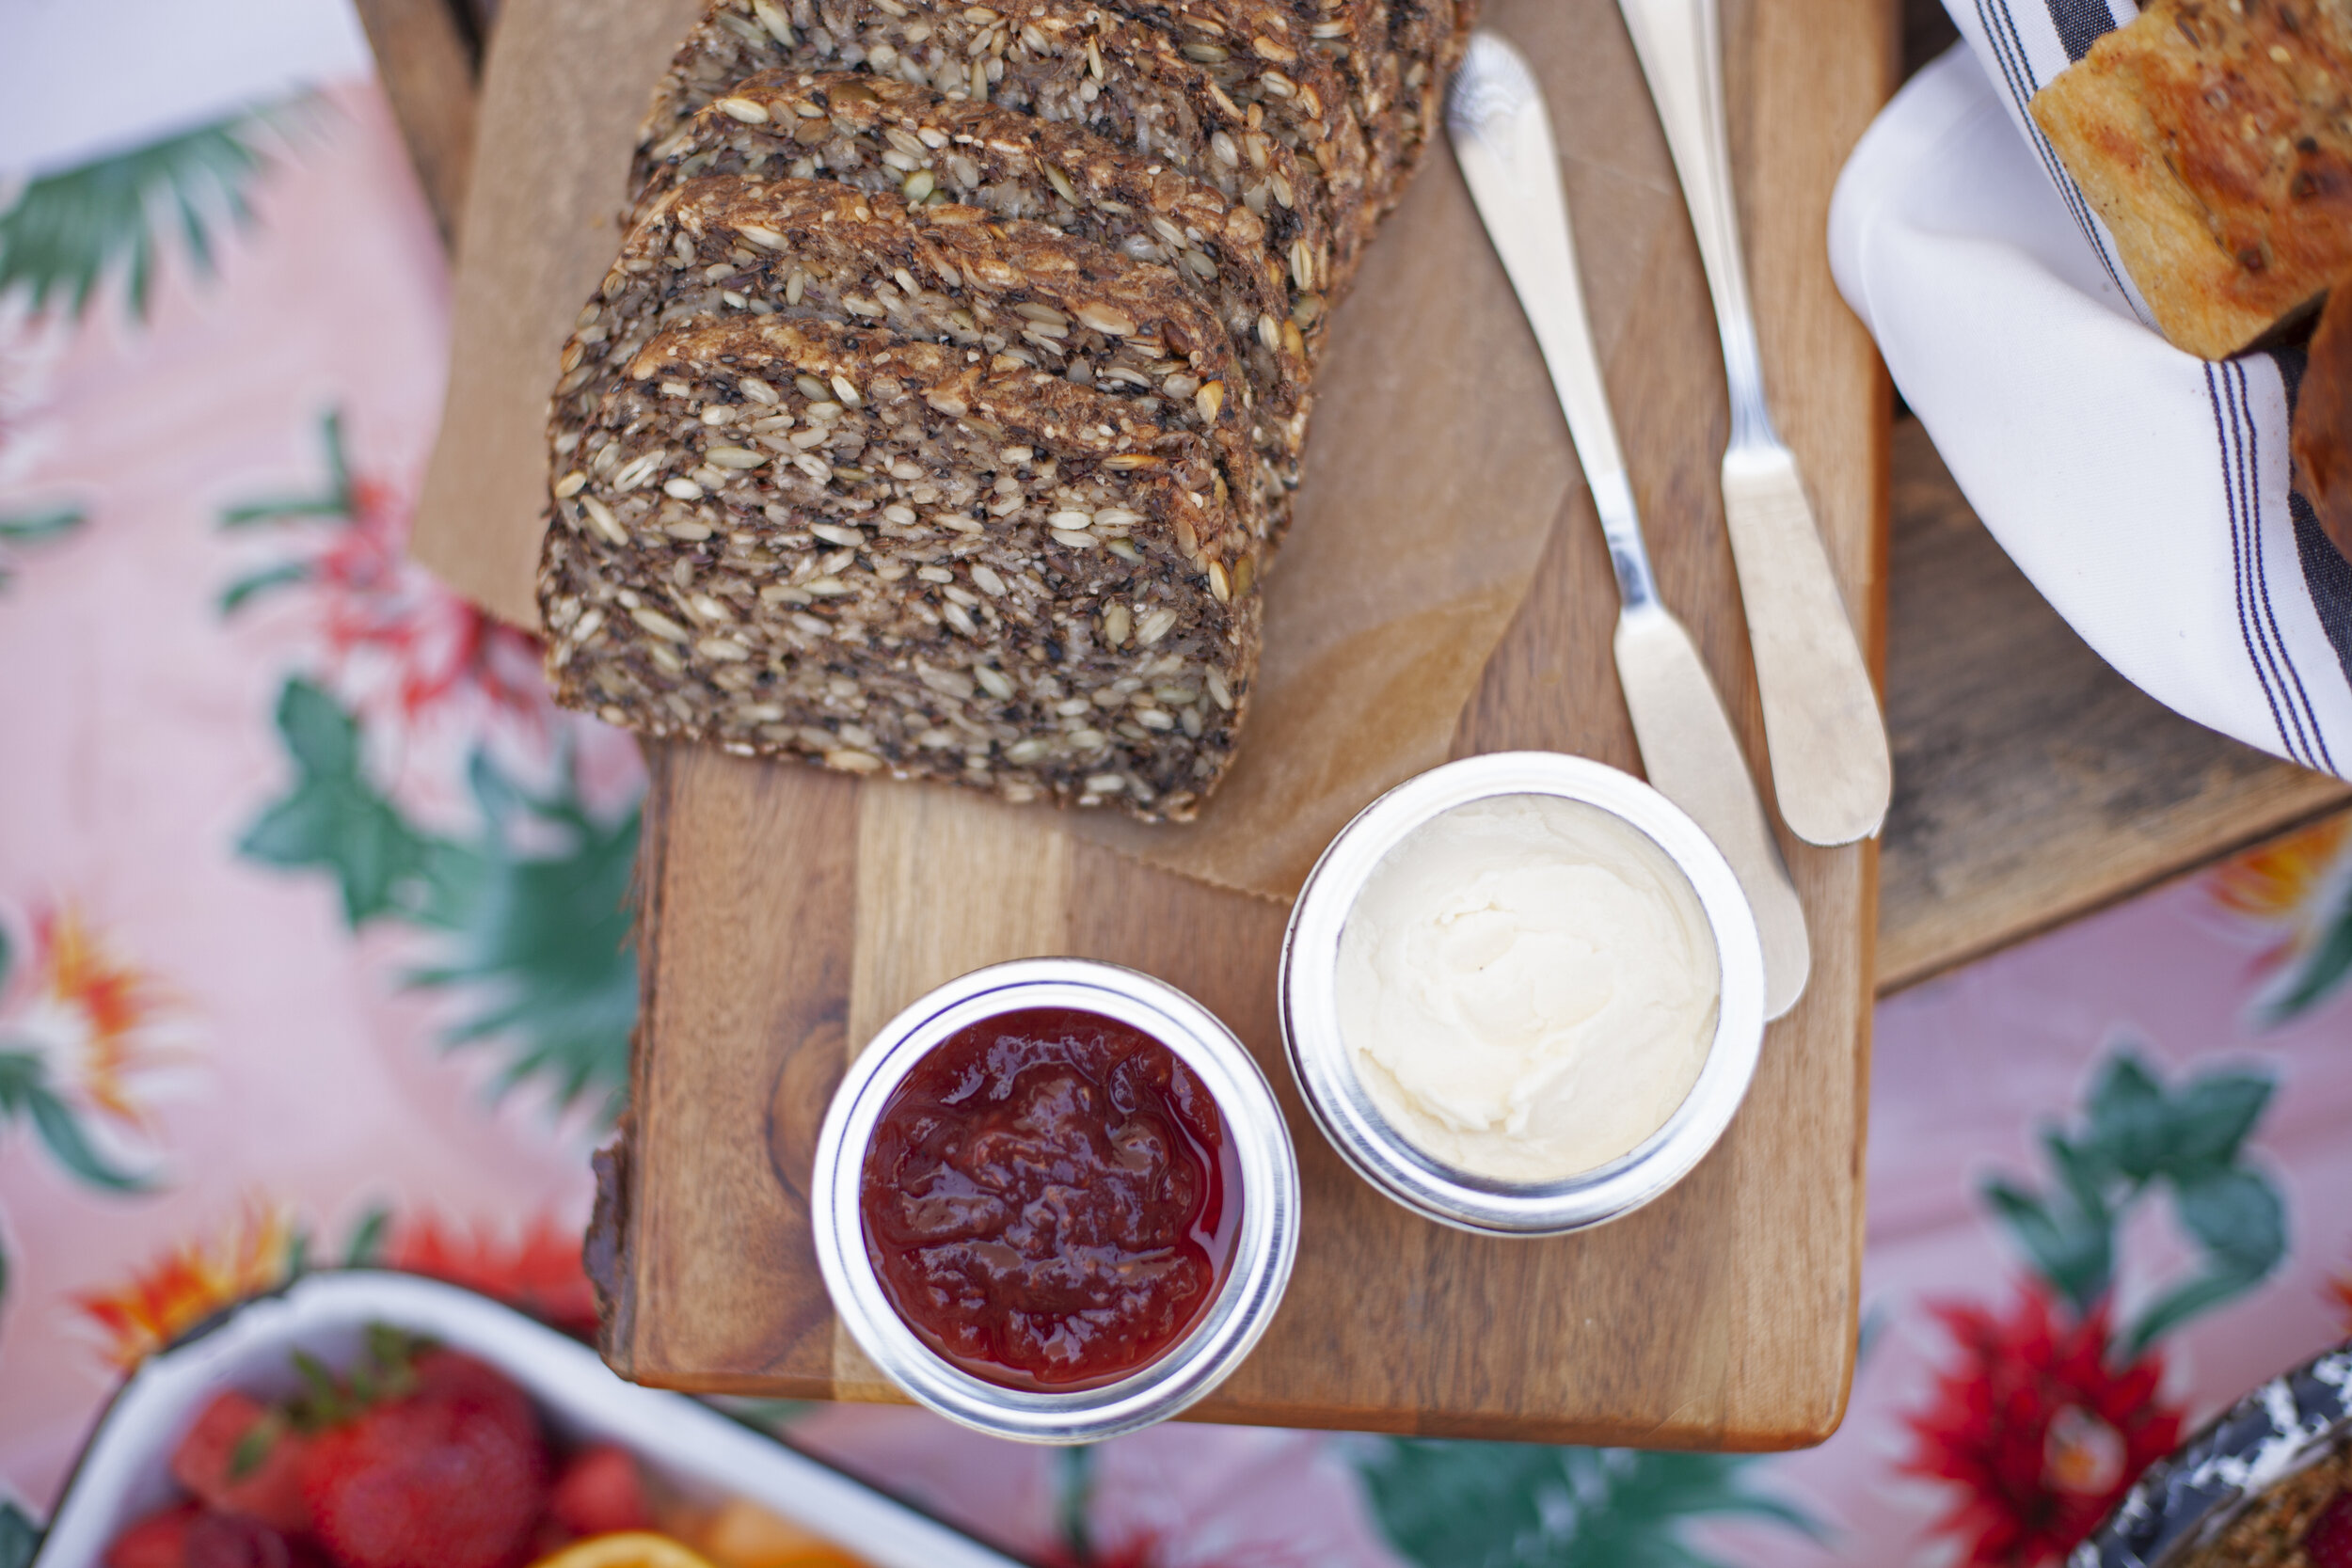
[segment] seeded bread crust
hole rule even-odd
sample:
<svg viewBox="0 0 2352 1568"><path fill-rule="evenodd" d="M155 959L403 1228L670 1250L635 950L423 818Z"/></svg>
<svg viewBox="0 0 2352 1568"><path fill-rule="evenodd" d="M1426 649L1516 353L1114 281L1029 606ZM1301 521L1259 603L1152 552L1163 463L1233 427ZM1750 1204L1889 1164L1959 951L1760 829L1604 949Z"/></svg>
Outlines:
<svg viewBox="0 0 2352 1568"><path fill-rule="evenodd" d="M564 351L565 385L581 378L554 406L549 437L560 461L566 438L595 414L596 403L657 331L693 322L766 314L888 325L900 336L943 342L998 370L1043 368L1095 388L1128 417L1160 427L1200 431L1216 460L1203 484L1232 498L1259 538L1268 537L1271 508L1286 507L1289 490L1254 452L1239 369L1223 327L1171 271L1039 226L953 204L910 210L836 182L785 180L763 185L723 177L692 182L670 193L631 236L592 316Z"/></svg>
<svg viewBox="0 0 2352 1568"><path fill-rule="evenodd" d="M2114 237L2120 256L2168 340L2191 353L2216 359L2243 351L2308 315L2336 277L2352 268L2352 0L2153 0L2135 22L2106 36L2032 100L2033 116Z"/></svg>
<svg viewBox="0 0 2352 1568"><path fill-rule="evenodd" d="M1118 805L1145 819L1187 817L1230 761L1259 649L1252 542L1232 510L1198 494L1182 478L1208 465L1198 436L1136 425L1101 395L1040 372L971 365L953 348L836 324L774 319L662 334L583 433L584 479L557 500L540 582L558 699L652 735L709 742L741 753L801 756L844 771L949 779L1021 800Z"/></svg>
<svg viewBox="0 0 2352 1568"><path fill-rule="evenodd" d="M1006 218L1035 222L1169 271L1201 297L1221 321L1246 377L1244 399L1255 446L1288 487L1295 485L1303 441L1310 360L1326 315L1318 285L1329 269L1328 244L1316 245L1291 214L1292 243L1271 251L1266 221L1203 182L1148 164L1088 133L990 104L948 100L931 89L861 73L831 72L795 79L770 71L748 79L699 113L687 144L653 171L645 191L647 206L685 182L731 175L829 180L865 191L877 206L964 203Z"/></svg>
<svg viewBox="0 0 2352 1568"><path fill-rule="evenodd" d="M1179 39L1162 29L1080 0L1004 0L997 6L910 10L900 0L793 0L788 16L778 0L715 0L673 59L643 129L632 187L638 190L698 110L749 75L770 69L801 72L858 69L931 87L946 95L993 102L1049 119L1078 124L1134 152L1214 184L1263 216L1272 205L1310 208L1334 238L1336 284L1350 276L1359 241L1355 207L1342 212L1326 187L1327 164L1347 172L1346 142L1319 119L1335 90L1328 82L1303 95L1274 62L1229 52L1215 66L1188 57Z"/></svg>

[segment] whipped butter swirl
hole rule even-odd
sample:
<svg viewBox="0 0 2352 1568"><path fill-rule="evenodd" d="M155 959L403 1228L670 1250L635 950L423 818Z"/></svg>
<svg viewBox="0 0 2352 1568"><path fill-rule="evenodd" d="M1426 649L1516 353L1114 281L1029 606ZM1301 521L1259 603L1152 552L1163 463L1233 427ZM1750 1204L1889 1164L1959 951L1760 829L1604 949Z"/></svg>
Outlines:
<svg viewBox="0 0 2352 1568"><path fill-rule="evenodd" d="M1693 888L1667 854L1639 830L1602 809L1557 797L1520 794L1456 807L1417 829L1380 862L1351 909L1341 938L1338 977L1340 1026L1354 1070L1398 1133L1441 1163L1487 1179L1533 1183L1570 1177L1629 1153L1671 1117L1697 1079L1715 1034L1720 987L1713 936Z"/></svg>

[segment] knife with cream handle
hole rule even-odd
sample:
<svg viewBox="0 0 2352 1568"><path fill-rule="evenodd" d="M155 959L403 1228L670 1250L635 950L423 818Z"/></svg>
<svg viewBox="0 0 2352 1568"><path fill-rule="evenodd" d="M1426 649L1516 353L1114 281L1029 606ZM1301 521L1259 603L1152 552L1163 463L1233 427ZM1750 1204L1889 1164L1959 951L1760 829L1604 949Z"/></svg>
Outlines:
<svg viewBox="0 0 2352 1568"><path fill-rule="evenodd" d="M1649 782L1698 822L1723 851L1754 908L1765 952L1767 1017L1783 1015L1803 992L1811 961L1804 919L1725 710L1686 630L1658 597L1584 307L1555 144L1539 87L1516 48L1484 29L1474 35L1450 91L1447 125L1470 191L1542 350L1602 524L1621 597L1613 653Z"/></svg>
<svg viewBox="0 0 2352 1568"><path fill-rule="evenodd" d="M1865 660L1845 610L1793 454L1775 432L1766 404L1730 177L1722 82L1718 0L1619 0L1679 175L1714 305L1729 391L1732 434L1722 467L1722 493L1749 627L1780 815L1794 833L1811 843L1836 846L1878 832L1888 808L1892 782L1888 737Z"/></svg>

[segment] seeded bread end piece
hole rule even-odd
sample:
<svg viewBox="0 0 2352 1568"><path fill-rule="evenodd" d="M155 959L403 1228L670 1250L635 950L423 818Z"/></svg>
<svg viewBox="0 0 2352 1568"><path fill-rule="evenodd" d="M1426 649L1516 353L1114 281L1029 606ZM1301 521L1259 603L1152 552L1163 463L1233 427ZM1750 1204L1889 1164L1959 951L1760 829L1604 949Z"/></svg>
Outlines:
<svg viewBox="0 0 2352 1568"><path fill-rule="evenodd" d="M948 348L837 324L773 320L667 332L649 345L583 435L581 481L560 486L539 580L550 678L559 700L648 734L710 742L745 754L795 755L844 770L953 780L1018 800L1116 805L1146 819L1188 817L1229 764L1254 672L1259 635L1253 546L1235 517L1172 477L1203 460L1197 436L1136 428L1120 431L1097 394L1038 372L991 372Z"/></svg>

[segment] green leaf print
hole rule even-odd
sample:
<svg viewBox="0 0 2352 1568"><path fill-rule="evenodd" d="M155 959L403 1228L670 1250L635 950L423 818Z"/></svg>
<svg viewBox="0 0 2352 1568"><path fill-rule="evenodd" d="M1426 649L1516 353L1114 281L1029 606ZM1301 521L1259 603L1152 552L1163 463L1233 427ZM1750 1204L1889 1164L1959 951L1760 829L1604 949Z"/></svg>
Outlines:
<svg viewBox="0 0 2352 1568"><path fill-rule="evenodd" d="M2265 1180L2249 1171L2220 1168L2193 1178L2178 1191L2178 1214L2184 1228L2198 1240L2207 1258L2203 1272L2163 1291L2137 1318L2122 1339L2126 1355L2134 1357L2170 1328L2254 1287L2274 1268L2286 1250L2285 1219L2282 1202Z"/></svg>
<svg viewBox="0 0 2352 1568"><path fill-rule="evenodd" d="M29 1568L40 1545L44 1532L26 1513L12 1501L0 1503L0 1568Z"/></svg>
<svg viewBox="0 0 2352 1568"><path fill-rule="evenodd" d="M89 1141L72 1107L51 1086L47 1063L39 1053L25 1051L0 1051L0 1119L12 1121L20 1117L29 1120L44 1146L67 1171L87 1183L111 1191L129 1193L148 1190L151 1183L144 1177L121 1169L105 1159Z"/></svg>
<svg viewBox="0 0 2352 1568"><path fill-rule="evenodd" d="M2045 1193L1996 1176L1982 1187L1987 1204L2010 1231L2040 1275L2083 1314L2108 1296L2115 1283L2117 1239L2130 1212L2147 1199L2169 1193L2176 1221L2201 1255L2201 1265L2188 1277L2165 1285L2120 1339L2123 1354L2135 1357L2162 1334L2254 1287L2276 1267L2286 1252L2284 1205L2268 1179L2244 1162L2244 1146L2270 1100L2275 1083L2265 1074L2225 1069L2198 1074L2169 1089L2132 1050L2110 1054L2093 1080L2078 1128L2046 1127L2041 1138L2058 1182Z"/></svg>
<svg viewBox="0 0 2352 1568"><path fill-rule="evenodd" d="M2268 1026L2278 1026L2304 1014L2336 993L2352 974L2352 879L2346 879L2339 887L2325 934L2301 962L2287 989L2264 1004L2261 1020Z"/></svg>
<svg viewBox="0 0 2352 1568"><path fill-rule="evenodd" d="M285 683L277 723L297 775L290 793L265 810L240 844L246 857L288 869L325 869L336 879L350 927L389 918L434 934L434 958L404 981L463 997L464 1014L442 1037L452 1046L483 1042L503 1056L498 1089L535 1081L563 1107L593 1095L614 1116L627 1083L628 1041L637 1007L637 979L628 897L640 824L636 809L601 822L580 799L574 757L559 759L557 784L543 798L518 789L478 755L470 776L484 827L470 841L443 837L416 829L367 776L358 724L326 691L297 677Z"/></svg>
<svg viewBox="0 0 2352 1568"><path fill-rule="evenodd" d="M56 309L82 316L103 277L121 274L133 314L143 320L147 311L157 253L164 235L175 226L199 277L213 270L214 231L223 221L250 222L249 192L270 160L269 142L282 139L299 121L299 98L245 112L34 180L0 216L0 298L23 290L35 312Z"/></svg>
<svg viewBox="0 0 2352 1568"><path fill-rule="evenodd" d="M310 566L302 563L291 563L255 572L234 581L222 593L218 604L219 612L225 616L232 614L250 599L262 593L307 580L310 575Z"/></svg>
<svg viewBox="0 0 2352 1568"><path fill-rule="evenodd" d="M277 709L277 724L298 775L292 792L262 814L238 846L246 857L285 868L323 867L335 875L348 925L355 929L369 919L415 911L430 896L428 879L440 847L414 831L364 776L358 724L322 689L297 678L286 682Z"/></svg>
<svg viewBox="0 0 2352 1568"><path fill-rule="evenodd" d="M418 985L462 988L484 1000L479 1009L444 1037L450 1045L501 1038L508 1053L501 1086L532 1079L544 1081L565 1107L595 1090L614 1098L627 1081L628 1041L639 1001L628 896L640 823L634 811L610 823L597 823L580 802L572 759L564 757L558 792L542 800L516 790L478 755L471 771L486 831L481 843L445 860L437 901L426 917L449 933L448 958L411 976ZM553 852L518 853L516 830L534 824L531 837L556 841Z"/></svg>
<svg viewBox="0 0 2352 1568"><path fill-rule="evenodd" d="M1713 1568L1714 1561L1684 1542L1683 1525L1701 1517L1749 1517L1817 1534L1808 1517L1786 1504L1745 1488L1742 1473L1752 1462L1739 1456L1382 1438L1359 1465L1375 1520L1397 1551L1424 1568Z"/></svg>
<svg viewBox="0 0 2352 1568"><path fill-rule="evenodd" d="M328 469L327 483L310 495L275 498L231 507L221 513L220 527L232 531L262 524L317 517L348 522L356 513L353 479L345 447L341 412L332 408L321 418L322 443Z"/></svg>
<svg viewBox="0 0 2352 1568"><path fill-rule="evenodd" d="M14 545L46 543L74 531L87 522L87 514L78 507L63 506L32 513L0 517L0 540Z"/></svg>
<svg viewBox="0 0 2352 1568"><path fill-rule="evenodd" d="M72 506L57 506L24 514L0 515L0 544L12 547L49 544L71 535L87 525L87 515L82 508ZM13 578L6 558L0 558L0 589L5 589Z"/></svg>

